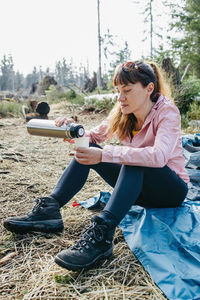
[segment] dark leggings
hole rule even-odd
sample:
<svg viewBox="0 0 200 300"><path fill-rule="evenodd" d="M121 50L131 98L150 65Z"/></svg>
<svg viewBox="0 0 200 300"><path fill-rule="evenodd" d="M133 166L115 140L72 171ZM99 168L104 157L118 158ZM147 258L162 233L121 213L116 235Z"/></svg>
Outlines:
<svg viewBox="0 0 200 300"><path fill-rule="evenodd" d="M75 194L81 190L87 179L90 169L95 170L108 184L114 188L113 192L108 202L100 215L106 218L110 216L115 224L118 225L133 204L145 207L152 207L163 208L180 206L184 199L188 190L187 184L174 172L170 168L166 166L162 168L155 168L123 165L112 163L106 163L102 162L95 165L84 165L79 163L74 159L73 159L60 178L51 195L53 197L58 201L61 207L65 205ZM93 146L99 146L91 144Z"/></svg>

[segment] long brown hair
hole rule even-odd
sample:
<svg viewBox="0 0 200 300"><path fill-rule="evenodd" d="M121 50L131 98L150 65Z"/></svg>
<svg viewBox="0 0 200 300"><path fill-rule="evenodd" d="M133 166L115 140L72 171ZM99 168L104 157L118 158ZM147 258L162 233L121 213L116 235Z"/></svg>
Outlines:
<svg viewBox="0 0 200 300"><path fill-rule="evenodd" d="M122 85L126 85L130 83L136 84L134 83L140 82L144 88L151 82L155 83L154 84L154 89L150 97L152 102L156 102L161 94L168 97L169 99L173 101L171 95L171 90L168 84L165 80L164 75L161 70L156 63L152 62L147 62L138 61L134 62L127 62L117 67L113 79L113 86ZM132 137L132 132L135 128L137 120L133 113L126 115L122 114L120 106L118 102L114 106L109 115L109 119L108 136L110 139L116 133L120 141L128 136Z"/></svg>

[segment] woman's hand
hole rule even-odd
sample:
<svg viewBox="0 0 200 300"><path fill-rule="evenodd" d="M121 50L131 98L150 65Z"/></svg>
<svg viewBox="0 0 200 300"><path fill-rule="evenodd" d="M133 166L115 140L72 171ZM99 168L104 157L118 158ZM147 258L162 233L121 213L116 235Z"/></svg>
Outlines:
<svg viewBox="0 0 200 300"><path fill-rule="evenodd" d="M81 164L89 165L96 164L100 163L102 160L102 149L94 147L87 148L81 147L77 148L75 148L75 159Z"/></svg>
<svg viewBox="0 0 200 300"><path fill-rule="evenodd" d="M59 127L63 125L63 124L67 124L66 125L70 123L74 123L74 120L69 118L63 117L59 117L55 119L55 125ZM66 143L66 141L72 144L74 144L74 139L72 139L64 138L63 142L64 140Z"/></svg>
<svg viewBox="0 0 200 300"><path fill-rule="evenodd" d="M59 117L55 119L55 125L59 127L63 125L63 124L67 124L66 125L70 123L74 123L74 120L71 118L61 117Z"/></svg>

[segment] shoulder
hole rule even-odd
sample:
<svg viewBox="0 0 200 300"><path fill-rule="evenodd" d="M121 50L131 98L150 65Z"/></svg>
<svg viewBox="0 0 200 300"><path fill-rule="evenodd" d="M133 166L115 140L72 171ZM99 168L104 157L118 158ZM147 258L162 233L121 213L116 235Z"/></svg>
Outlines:
<svg viewBox="0 0 200 300"><path fill-rule="evenodd" d="M166 97L163 97L163 95L156 107L155 121L158 125L161 122L165 121L170 124L171 123L173 123L175 125L179 125L180 123L181 118L179 110L177 106L170 100Z"/></svg>
<svg viewBox="0 0 200 300"><path fill-rule="evenodd" d="M170 116L171 114L176 115L180 115L180 112L178 108L173 101L172 101L168 98L161 95L158 100L158 103L155 104L155 109L157 110L157 114L159 115L163 115L163 114L167 116L168 115Z"/></svg>

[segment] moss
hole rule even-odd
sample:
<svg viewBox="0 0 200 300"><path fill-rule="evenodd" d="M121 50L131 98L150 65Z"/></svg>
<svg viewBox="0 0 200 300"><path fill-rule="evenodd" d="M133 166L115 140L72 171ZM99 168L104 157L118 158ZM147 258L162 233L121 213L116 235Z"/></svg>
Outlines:
<svg viewBox="0 0 200 300"><path fill-rule="evenodd" d="M63 284L69 284L73 282L74 280L71 276L67 275L62 275L56 274L54 277L56 283Z"/></svg>

